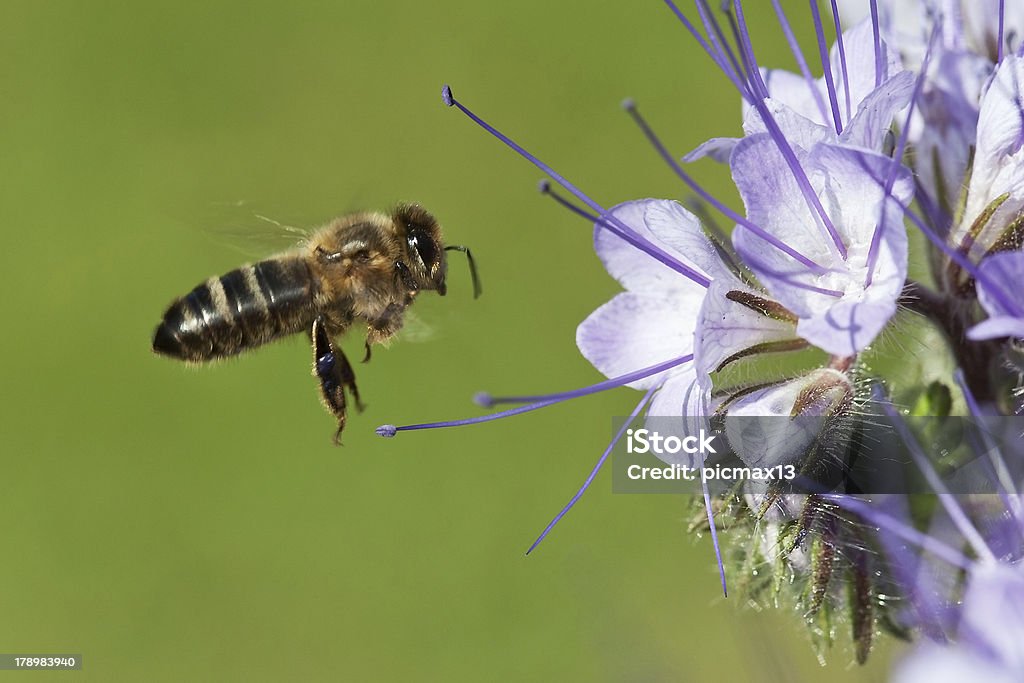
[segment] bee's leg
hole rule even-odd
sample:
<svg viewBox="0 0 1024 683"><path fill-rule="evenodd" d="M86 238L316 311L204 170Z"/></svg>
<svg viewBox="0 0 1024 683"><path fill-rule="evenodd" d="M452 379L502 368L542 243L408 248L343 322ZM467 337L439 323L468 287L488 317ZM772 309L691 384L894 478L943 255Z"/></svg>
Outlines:
<svg viewBox="0 0 1024 683"><path fill-rule="evenodd" d="M406 307L392 302L378 318L367 321L368 327L365 344L366 352L363 362L368 362L371 357L371 345L380 344L388 341L402 328L404 311Z"/></svg>
<svg viewBox="0 0 1024 683"><path fill-rule="evenodd" d="M319 381L321 397L325 405L338 420L338 428L334 438L335 444L340 444L340 437L347 421L347 403L345 393L346 388L351 392L358 410L362 411L364 407L359 396L352 367L342 351L333 346L322 315L314 321L311 333L314 358L313 373Z"/></svg>
<svg viewBox="0 0 1024 683"><path fill-rule="evenodd" d="M336 358L339 365L340 374L343 384L349 391L354 400L357 411L361 413L365 410L365 406L360 398L353 368L344 352L339 349L335 349Z"/></svg>

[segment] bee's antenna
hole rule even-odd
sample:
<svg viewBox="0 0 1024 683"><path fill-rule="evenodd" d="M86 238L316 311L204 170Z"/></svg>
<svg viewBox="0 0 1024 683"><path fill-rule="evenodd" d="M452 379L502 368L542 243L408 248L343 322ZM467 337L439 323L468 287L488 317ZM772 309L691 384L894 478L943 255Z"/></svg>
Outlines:
<svg viewBox="0 0 1024 683"><path fill-rule="evenodd" d="M469 248L465 246L455 245L445 247L445 251L449 251L454 250L462 252L466 254L473 284L474 298L478 298L483 293L476 266L475 261Z"/></svg>

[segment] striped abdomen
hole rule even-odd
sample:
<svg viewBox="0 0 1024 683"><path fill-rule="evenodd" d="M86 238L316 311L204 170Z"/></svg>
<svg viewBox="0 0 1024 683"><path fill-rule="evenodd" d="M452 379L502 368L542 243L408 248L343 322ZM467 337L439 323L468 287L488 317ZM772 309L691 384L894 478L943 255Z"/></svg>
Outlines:
<svg viewBox="0 0 1024 683"><path fill-rule="evenodd" d="M155 352L188 361L205 361L229 356L304 329L312 323L314 290L311 274L306 263L301 258L289 256L248 265L232 271L223 276L211 278L171 304L154 334L153 347Z"/></svg>

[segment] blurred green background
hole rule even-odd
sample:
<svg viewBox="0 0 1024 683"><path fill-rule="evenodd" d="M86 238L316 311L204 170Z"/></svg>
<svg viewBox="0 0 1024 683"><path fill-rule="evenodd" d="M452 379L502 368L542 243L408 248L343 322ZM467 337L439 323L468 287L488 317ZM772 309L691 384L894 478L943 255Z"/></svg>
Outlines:
<svg viewBox="0 0 1024 683"><path fill-rule="evenodd" d="M795 615L746 609L742 596L721 597L710 543L686 534L689 501L675 497L613 495L605 475L532 557L522 552L580 483L611 435L611 417L628 413L639 396L625 388L490 425L376 437L374 426L478 415L473 392L520 393L565 390L603 379L574 348L575 325L618 290L592 252L589 227L535 192L538 172L440 101L441 84L607 205L642 196L684 197L683 187L658 160L617 104L632 95L680 155L710 136L738 133L738 99L661 3L155 2L135 4L5 1L0 8L0 224L7 238L0 255L4 283L0 423L3 464L0 652L81 652L85 671L51 675L62 680L506 680L711 681L880 680L888 669L888 646L860 669L842 647L821 670ZM486 296L473 302L464 264L453 261L448 298L424 296L414 310L432 334L422 343L397 343L356 369L368 412L351 417L343 448L331 447L333 420L318 406L306 342L299 337L214 368L189 369L150 354L150 335L166 304L203 279L281 248L280 234L255 214L307 228L350 210L386 207L400 200L420 200L441 218L449 241L471 245L479 259ZM765 2L749 9L764 62L792 66ZM696 171L717 194L731 196L723 170L704 164ZM807 36L806 4L790 2ZM358 358L362 336L353 333L344 346Z"/></svg>

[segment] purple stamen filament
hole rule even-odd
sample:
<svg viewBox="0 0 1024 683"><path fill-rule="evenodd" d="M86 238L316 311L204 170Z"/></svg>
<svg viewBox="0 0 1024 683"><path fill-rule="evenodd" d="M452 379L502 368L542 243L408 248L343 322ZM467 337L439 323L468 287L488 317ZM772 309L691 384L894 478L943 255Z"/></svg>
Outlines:
<svg viewBox="0 0 1024 683"><path fill-rule="evenodd" d="M773 246L795 259L816 274L823 274L828 270L742 216L725 206L706 191L684 171L640 113L632 100L627 99L623 104L623 108L629 113L657 152L680 178L697 194L729 219L747 228Z"/></svg>
<svg viewBox="0 0 1024 683"><path fill-rule="evenodd" d="M672 11L699 45L715 64L742 94L745 88L742 78L742 74L736 74L729 65L718 52L713 49L682 12L671 0L664 0L667 5Z"/></svg>
<svg viewBox="0 0 1024 683"><path fill-rule="evenodd" d="M702 460L701 475L702 494L704 500L706 513L709 524L710 531L720 577L723 593L727 597L728 595L726 577L718 538L716 525L714 520L709 489L707 482L703 474L703 462Z"/></svg>
<svg viewBox="0 0 1024 683"><path fill-rule="evenodd" d="M735 34L738 48L750 66L748 72L752 92L756 95L753 100L763 100L769 98L769 93L760 73L756 67L758 63L749 38L749 33L745 21L745 17L740 0L733 0L733 7L734 13L729 14L730 19L736 22Z"/></svg>
<svg viewBox="0 0 1024 683"><path fill-rule="evenodd" d="M828 110L810 70L807 62L785 14L778 0L771 0L781 28L800 71L819 109L823 121L828 119Z"/></svg>
<svg viewBox="0 0 1024 683"><path fill-rule="evenodd" d="M753 97L751 103L757 111L776 145L789 167L808 205L820 218L833 246L843 261L848 258L848 251L839 234L821 203L795 153L766 105L764 100L768 97L766 88L757 69L753 69L751 75L757 84L755 91L764 93L763 97ZM741 43L740 47L751 63L757 64L749 37L740 0L734 0L734 7L740 29L739 36Z"/></svg>
<svg viewBox="0 0 1024 683"><path fill-rule="evenodd" d="M1005 0L999 0L998 34L997 60L997 64L1002 62L1003 58L1004 42L1005 3Z"/></svg>
<svg viewBox="0 0 1024 683"><path fill-rule="evenodd" d="M487 394L478 394L476 398L477 403L486 407L506 403L525 403L555 400L568 400L600 392L634 382L673 368L684 363L692 361L694 354L688 354L683 356L593 385L580 389L544 395L524 396L492 397Z"/></svg>
<svg viewBox="0 0 1024 683"><path fill-rule="evenodd" d="M746 37L746 26L739 0L734 0L734 7L740 23L737 37L739 53L745 64L751 65L748 71L749 89L730 78L739 93L755 107L791 170L809 206L820 218L834 248L842 260L846 260L848 255L847 249L821 203L787 141L762 100L768 97L767 89L756 66L756 62L749 41ZM664 0L676 16L728 77L730 73L710 50L706 42L671 0Z"/></svg>
<svg viewBox="0 0 1024 683"><path fill-rule="evenodd" d="M829 289L806 283L796 279L787 279L786 282L791 286L817 293L837 298L841 298L846 294L842 291ZM770 272L770 268L761 262L751 254L747 254L744 258L748 266L758 269L758 268Z"/></svg>
<svg viewBox="0 0 1024 683"><path fill-rule="evenodd" d="M870 12L872 23L873 41L875 64L875 80L874 84L876 88L881 85L883 70L883 64L881 50L881 44L880 27L877 3L877 0L870 0Z"/></svg>
<svg viewBox="0 0 1024 683"><path fill-rule="evenodd" d="M876 526L883 527L888 531L899 537L916 545L926 551L956 567L966 570L971 569L971 561L957 550L940 541L931 535L920 531L904 522L874 508L866 501L847 494L826 494L821 495L823 499L834 502L840 506L858 514Z"/></svg>
<svg viewBox="0 0 1024 683"><path fill-rule="evenodd" d="M585 388L544 397L529 404L487 415L464 419L402 426L384 425L377 428L376 432L379 436L393 437L397 432L463 426L488 422L544 408L571 399L611 389L661 373L693 360L693 354L688 354L655 365L595 384Z"/></svg>
<svg viewBox="0 0 1024 683"><path fill-rule="evenodd" d="M556 202L560 206L570 211L576 215L581 216L593 223L597 223L601 222L601 217L597 216L567 200L551 188L551 182L545 178L538 185L542 195L546 195Z"/></svg>
<svg viewBox="0 0 1024 683"><path fill-rule="evenodd" d="M888 400L882 398L881 405L910 452L912 458L930 486L938 495L939 502L944 508L952 521L980 558L994 562L995 558L991 550L971 523L964 512L936 472L916 438L896 410ZM879 395L876 387L876 397Z"/></svg>
<svg viewBox="0 0 1024 683"><path fill-rule="evenodd" d="M892 188L895 182L898 170L902 167L902 160L907 142L912 119L926 76L935 40L938 34L938 24L933 29L922 63L921 68L916 80L906 118L893 154L893 162L885 184L878 226L874 229L866 263L867 273L864 286L867 287L871 285L880 250L886 204L891 195Z"/></svg>
<svg viewBox="0 0 1024 683"><path fill-rule="evenodd" d="M649 255L653 258L702 286L706 287L711 283L706 277L674 258L657 246L636 233L615 216L607 213L605 209L577 188L560 174L472 112L454 97L449 86L445 85L442 91L443 99L446 105L456 107L486 131L498 139L534 165L582 202L596 212L605 216L608 222L606 226L611 232L633 246Z"/></svg>
<svg viewBox="0 0 1024 683"><path fill-rule="evenodd" d="M718 22L711 11L706 0L697 0L696 5L709 40L718 53L727 58L736 76L730 79L736 82L741 81L743 72L735 53L731 48Z"/></svg>
<svg viewBox="0 0 1024 683"><path fill-rule="evenodd" d="M610 214L605 214L602 216L596 216L585 209L573 204L553 190L549 181L546 179L541 181L537 188L541 190L541 195L547 195L556 202L576 215L581 216L593 223L609 230L615 234L614 226L610 224L606 217ZM700 274L701 282L693 281L702 287L708 287L712 282Z"/></svg>
<svg viewBox="0 0 1024 683"><path fill-rule="evenodd" d="M847 63L840 21L839 11L836 0L831 0L833 15L834 27L836 35L836 42L840 59L841 70L843 78L844 92L846 104L846 116L848 121L852 119L852 106L850 94L849 79Z"/></svg>
<svg viewBox="0 0 1024 683"><path fill-rule="evenodd" d="M819 54L824 73L824 77L831 107L834 123L834 128L837 134L842 133L843 127L838 102L838 98L828 53L828 49L819 9L815 0L810 0L810 4L815 27L815 31L819 50Z"/></svg>
<svg viewBox="0 0 1024 683"><path fill-rule="evenodd" d="M601 217L597 216L574 204L550 188L550 182L546 180L542 180L538 187L539 191L543 194L549 196L557 203L571 212L596 224L600 222L603 226L605 222Z"/></svg>
<svg viewBox="0 0 1024 683"><path fill-rule="evenodd" d="M550 183L544 179L539 185L539 189L542 194L548 195L559 204L573 213L593 222L600 224L605 227L607 227L605 222L601 218L589 213L583 209L573 204L568 200L557 193L550 189ZM845 294L841 291L824 288L802 282L798 280L789 281L791 285L809 291L837 298L842 298Z"/></svg>
<svg viewBox="0 0 1024 683"><path fill-rule="evenodd" d="M614 447L622 437L629 426L648 402L655 391L659 387L652 387L645 394L641 400L636 406L629 417L622 425L594 466L581 486L564 507L560 510L526 551L526 555L530 554L545 538L578 501L589 487L606 461Z"/></svg>
<svg viewBox="0 0 1024 683"><path fill-rule="evenodd" d="M975 452L986 452L989 457L990 472L993 479L999 486L999 495L1005 508L1011 511L1018 523L1017 526L1024 535L1024 513L1022 509L1020 496L1012 493L1016 488L1009 470L998 446L991 443L991 438L982 428L979 435L985 442L983 451L975 447ZM983 418L985 414L982 410L967 382L962 369L958 367L954 372L954 379L963 394L970 415L979 419Z"/></svg>
<svg viewBox="0 0 1024 683"><path fill-rule="evenodd" d="M739 59L743 65L746 77L744 90L740 90L741 97L749 101L754 97L757 90L757 84L751 76L751 70L758 66L749 62L746 53L740 49L740 42L738 28L735 19L730 11L728 2L722 2L722 11L727 18L730 29L739 54Z"/></svg>
<svg viewBox="0 0 1024 683"><path fill-rule="evenodd" d="M630 415L623 423L582 484L564 507L557 513L527 550L526 555L530 554L549 534L579 500L590 486L602 468L615 446L621 439L626 430L647 404L659 386L654 386L647 391ZM727 596L727 586L723 563L706 480L704 480L702 475L702 489L717 563L719 570L723 593Z"/></svg>

